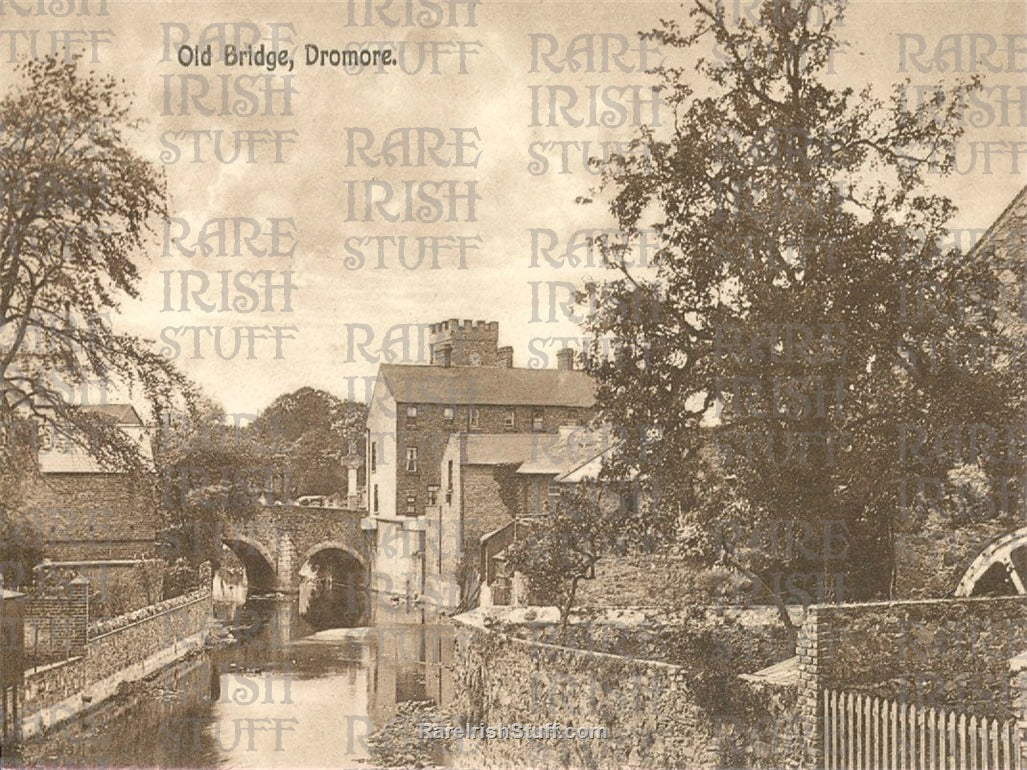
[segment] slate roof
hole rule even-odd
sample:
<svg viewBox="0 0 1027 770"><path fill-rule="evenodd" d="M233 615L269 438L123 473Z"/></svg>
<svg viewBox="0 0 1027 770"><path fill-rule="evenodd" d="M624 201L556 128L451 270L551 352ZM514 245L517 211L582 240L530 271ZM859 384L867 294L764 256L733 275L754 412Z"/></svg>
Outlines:
<svg viewBox="0 0 1027 770"><path fill-rule="evenodd" d="M127 425L142 426L143 422L139 415L132 405L127 403L117 403L115 404L93 405L87 405L79 407L83 412L93 413L107 416L112 418L120 425Z"/></svg>
<svg viewBox="0 0 1027 770"><path fill-rule="evenodd" d="M40 471L45 474L70 473L81 474L110 473L85 449L58 435L55 445L48 449L41 449L38 456ZM151 457L150 445L145 436L144 423L132 405L125 403L99 405L87 405L79 407L83 411L110 417L122 428L129 437L138 442L143 457L148 461Z"/></svg>
<svg viewBox="0 0 1027 770"><path fill-rule="evenodd" d="M461 460L463 464L480 465L500 465L513 464L520 465L538 451L538 441L546 435L534 433L511 433L509 434L463 434L464 448Z"/></svg>
<svg viewBox="0 0 1027 770"><path fill-rule="evenodd" d="M586 373L574 370L509 368L503 367L452 367L382 364L379 372L397 402L454 405L511 405L593 407L595 403L594 383Z"/></svg>
<svg viewBox="0 0 1027 770"><path fill-rule="evenodd" d="M1012 240L1014 247L1018 247L1022 253L1027 236L1024 232L1022 222L1027 213L1027 185L1018 193L996 219L985 233L969 251L967 257L975 257L978 252L991 248L997 240Z"/></svg>
<svg viewBox="0 0 1027 770"><path fill-rule="evenodd" d="M450 440L461 442L460 464L475 465L518 465L517 474L557 476L559 481L578 481L586 477L595 477L601 465L603 456L613 449L612 437L607 433L578 426L568 426L561 429L561 433L514 433L492 434L465 433L455 434Z"/></svg>
<svg viewBox="0 0 1027 770"><path fill-rule="evenodd" d="M600 458L614 447L614 437L609 431L575 426L562 427L559 434L549 436L552 442L541 447L532 458L518 469L518 474L542 475L554 475L562 477Z"/></svg>

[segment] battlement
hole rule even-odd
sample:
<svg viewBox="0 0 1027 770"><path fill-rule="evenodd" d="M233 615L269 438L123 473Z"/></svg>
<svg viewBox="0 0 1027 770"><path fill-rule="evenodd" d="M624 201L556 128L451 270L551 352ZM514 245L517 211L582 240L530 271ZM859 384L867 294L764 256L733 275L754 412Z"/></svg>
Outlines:
<svg viewBox="0 0 1027 770"><path fill-rule="evenodd" d="M499 333L498 322L492 321L451 319L429 325L431 358L432 364L443 366L495 366L497 362L498 337Z"/></svg>
<svg viewBox="0 0 1027 770"><path fill-rule="evenodd" d="M438 323L430 324L429 328L431 335L437 335L450 334L460 332L464 333L475 332L490 335L494 334L498 340L498 322L493 321L449 319Z"/></svg>

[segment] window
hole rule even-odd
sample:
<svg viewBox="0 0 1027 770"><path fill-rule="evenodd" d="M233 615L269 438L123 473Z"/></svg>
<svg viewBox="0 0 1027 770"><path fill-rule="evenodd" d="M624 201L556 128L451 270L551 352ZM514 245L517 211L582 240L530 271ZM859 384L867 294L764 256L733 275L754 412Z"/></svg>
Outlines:
<svg viewBox="0 0 1027 770"><path fill-rule="evenodd" d="M39 451L46 452L53 450L54 446L53 434L50 426L44 423L40 423L37 427L37 438Z"/></svg>
<svg viewBox="0 0 1027 770"><path fill-rule="evenodd" d="M622 498L624 503L624 509L626 513L633 515L638 512L638 500L636 490L630 487L624 491Z"/></svg>
<svg viewBox="0 0 1027 770"><path fill-rule="evenodd" d="M471 407L469 411L469 425L471 429L477 429L479 426L479 413L477 407Z"/></svg>
<svg viewBox="0 0 1027 770"><path fill-rule="evenodd" d="M548 504L551 510L556 504L560 495L560 486L555 480L549 480L547 491L548 499Z"/></svg>
<svg viewBox="0 0 1027 770"><path fill-rule="evenodd" d="M515 425L515 413L513 410L509 410L504 417L504 425L505 429L510 430L514 429Z"/></svg>
<svg viewBox="0 0 1027 770"><path fill-rule="evenodd" d="M543 418L541 414L535 414L532 419L532 430L535 432L539 432L543 431Z"/></svg>
<svg viewBox="0 0 1027 770"><path fill-rule="evenodd" d="M416 497L413 495L408 495L406 498L406 513L409 515L416 515Z"/></svg>
<svg viewBox="0 0 1027 770"><path fill-rule="evenodd" d="M377 483L373 487L373 510L376 514L379 510L379 489Z"/></svg>
<svg viewBox="0 0 1027 770"><path fill-rule="evenodd" d="M408 447L406 451L406 470L409 472L417 472L418 451L416 447Z"/></svg>
<svg viewBox="0 0 1027 770"><path fill-rule="evenodd" d="M447 468L448 485L449 490L452 490L453 486L454 476L454 469L453 460L449 460Z"/></svg>
<svg viewBox="0 0 1027 770"><path fill-rule="evenodd" d="M448 423L454 421L455 411L453 407L446 407L444 410L444 418Z"/></svg>
<svg viewBox="0 0 1027 770"><path fill-rule="evenodd" d="M406 409L406 415L408 419L417 419L417 406L408 406Z"/></svg>
<svg viewBox="0 0 1027 770"><path fill-rule="evenodd" d="M427 489L427 505L431 507L438 505L438 497L439 485L429 485Z"/></svg>
<svg viewBox="0 0 1027 770"><path fill-rule="evenodd" d="M370 463L370 468L372 472L376 471L376 463L377 447L376 442L371 442Z"/></svg>

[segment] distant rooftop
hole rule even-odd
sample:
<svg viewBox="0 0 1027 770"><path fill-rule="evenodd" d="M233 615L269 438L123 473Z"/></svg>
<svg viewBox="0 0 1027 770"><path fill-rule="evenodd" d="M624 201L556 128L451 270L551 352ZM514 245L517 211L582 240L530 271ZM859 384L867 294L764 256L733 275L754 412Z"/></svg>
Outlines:
<svg viewBox="0 0 1027 770"><path fill-rule="evenodd" d="M580 481L586 478L596 478L602 465L602 458L613 449L612 437L607 431L590 429L583 426L564 426L559 433L505 433L499 434L465 433L456 434L451 440L460 441L462 446L460 463L471 465L517 465L517 474L556 476L558 481Z"/></svg>
<svg viewBox="0 0 1027 770"><path fill-rule="evenodd" d="M67 473L76 473L91 474L109 472L85 448L58 434L53 435L54 443L49 447L40 449L38 457L40 470L44 474ZM127 436L137 442L144 460L150 461L152 453L145 435L145 425L133 405L125 403L97 405L84 405L78 408L85 412L111 418L124 431Z"/></svg>
<svg viewBox="0 0 1027 770"><path fill-rule="evenodd" d="M85 412L103 415L113 418L120 425L128 425L143 426L144 423L135 409L131 404L123 403L117 403L113 404L93 405L84 405L78 408Z"/></svg>
<svg viewBox="0 0 1027 770"><path fill-rule="evenodd" d="M397 402L454 405L466 404L479 405L505 405L560 406L589 408L595 405L594 382L585 372L561 369L527 369L521 368L458 366L450 367L382 364L379 371Z"/></svg>

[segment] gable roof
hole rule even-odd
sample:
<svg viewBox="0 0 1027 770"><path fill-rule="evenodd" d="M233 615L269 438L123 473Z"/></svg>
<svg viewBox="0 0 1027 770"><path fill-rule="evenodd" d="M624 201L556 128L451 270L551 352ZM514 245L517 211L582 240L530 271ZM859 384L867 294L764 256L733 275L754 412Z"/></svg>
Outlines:
<svg viewBox="0 0 1027 770"><path fill-rule="evenodd" d="M143 422L139 415L132 405L127 403L111 403L113 404L93 405L86 405L79 407L82 411L95 414L103 415L111 418L119 425L126 425L143 426Z"/></svg>
<svg viewBox="0 0 1027 770"><path fill-rule="evenodd" d="M81 474L114 473L120 472L104 468L90 453L87 449L58 434L52 446L48 449L40 449L38 456L40 471L45 474ZM129 438L137 443L144 461L148 463L152 460L152 453L146 436L144 423L132 405L127 403L113 403L98 405L84 405L75 407L84 412L110 418Z"/></svg>
<svg viewBox="0 0 1027 770"><path fill-rule="evenodd" d="M979 252L996 247L1019 248L1022 254L1027 236L1024 231L1023 224L1027 216L1027 185L1020 191L1000 214L984 234L968 252L967 257L977 256Z"/></svg>
<svg viewBox="0 0 1027 770"><path fill-rule="evenodd" d="M510 368L504 367L446 367L419 365L382 364L378 376L383 379L397 402L454 405L501 405L560 406L589 408L595 405L594 383L587 373L575 370Z"/></svg>

